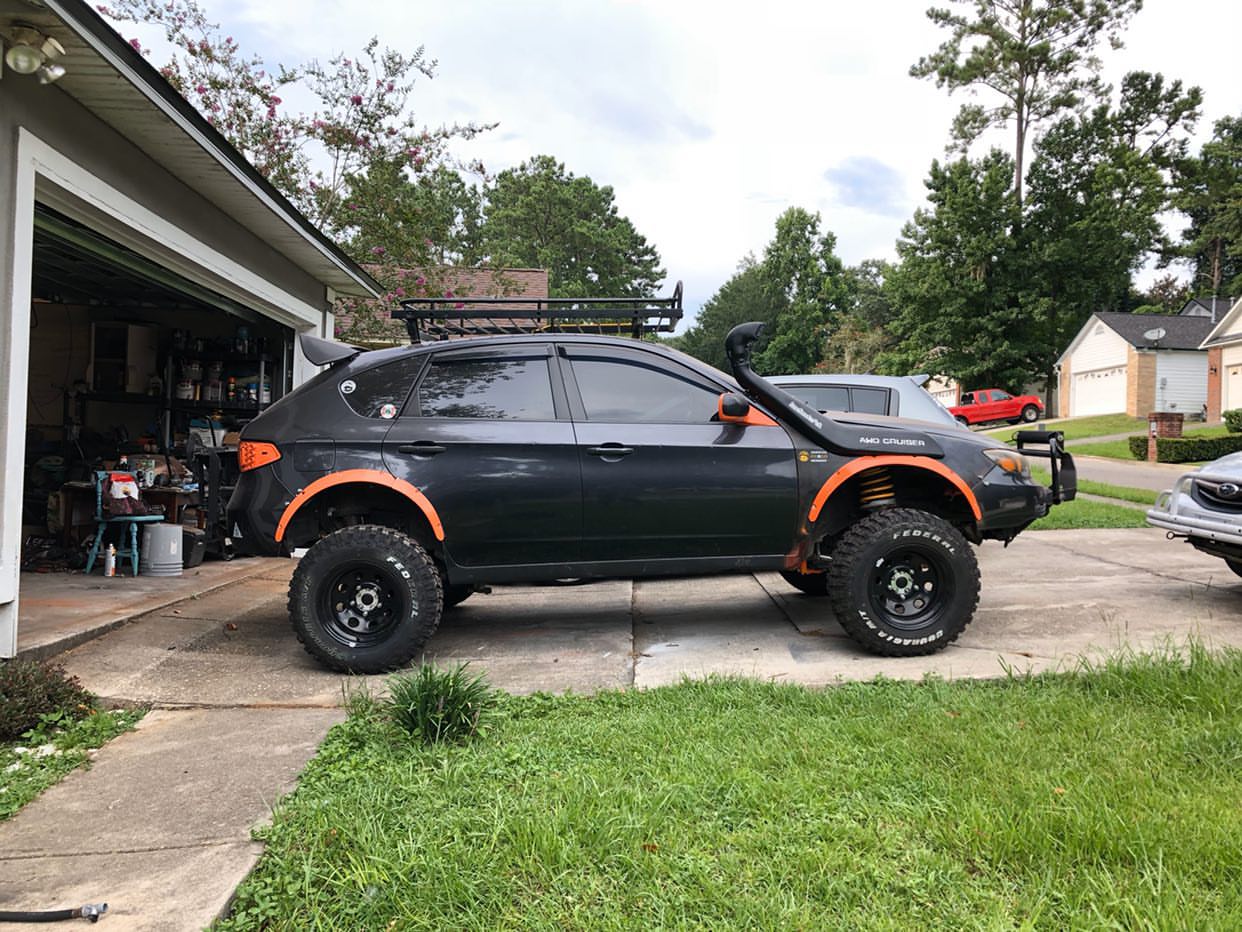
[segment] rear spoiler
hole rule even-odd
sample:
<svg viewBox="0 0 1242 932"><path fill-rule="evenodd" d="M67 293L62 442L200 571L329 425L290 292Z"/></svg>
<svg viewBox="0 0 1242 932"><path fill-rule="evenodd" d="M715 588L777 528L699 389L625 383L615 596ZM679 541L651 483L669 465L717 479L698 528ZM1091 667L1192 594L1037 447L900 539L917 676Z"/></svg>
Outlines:
<svg viewBox="0 0 1242 932"><path fill-rule="evenodd" d="M363 352L363 348L317 337L304 333L298 333L298 339L299 345L303 354L309 362L316 366L329 366L348 361Z"/></svg>
<svg viewBox="0 0 1242 932"><path fill-rule="evenodd" d="M750 363L751 350L765 326L760 321L735 326L726 337L725 347L735 378L747 394L766 405L780 416L787 425L795 428L815 443L832 452L848 456L885 454L941 458L944 454L940 446L930 435L912 430L867 426L836 421L764 379L754 372Z"/></svg>

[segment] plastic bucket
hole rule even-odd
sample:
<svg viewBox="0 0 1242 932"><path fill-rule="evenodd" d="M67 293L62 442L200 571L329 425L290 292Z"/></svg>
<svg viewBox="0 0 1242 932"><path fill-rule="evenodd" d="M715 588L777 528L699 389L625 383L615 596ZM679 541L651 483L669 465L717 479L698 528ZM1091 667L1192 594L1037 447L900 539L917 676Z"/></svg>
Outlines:
<svg viewBox="0 0 1242 932"><path fill-rule="evenodd" d="M163 577L181 576L183 567L183 533L180 525L164 523L153 523L145 526L143 530L139 571L140 575Z"/></svg>

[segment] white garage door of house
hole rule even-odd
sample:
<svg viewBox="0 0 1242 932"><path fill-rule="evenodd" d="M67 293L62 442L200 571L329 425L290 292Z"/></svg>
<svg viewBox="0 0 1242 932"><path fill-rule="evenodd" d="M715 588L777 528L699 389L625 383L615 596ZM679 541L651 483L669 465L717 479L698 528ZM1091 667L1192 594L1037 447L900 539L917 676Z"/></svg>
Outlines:
<svg viewBox="0 0 1242 932"><path fill-rule="evenodd" d="M1074 374L1071 398L1070 416L1079 416L1116 413L1123 413L1126 409L1126 366L1121 366Z"/></svg>

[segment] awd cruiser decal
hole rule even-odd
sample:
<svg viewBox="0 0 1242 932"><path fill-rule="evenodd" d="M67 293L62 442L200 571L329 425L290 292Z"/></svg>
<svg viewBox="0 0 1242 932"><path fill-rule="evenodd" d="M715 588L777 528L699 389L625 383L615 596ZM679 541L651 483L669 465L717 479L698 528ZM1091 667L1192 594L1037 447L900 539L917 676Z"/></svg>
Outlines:
<svg viewBox="0 0 1242 932"><path fill-rule="evenodd" d="M276 529L275 540L281 543L289 523L300 508L324 489L347 483L360 483L376 485L391 489L403 495L415 504L427 519L437 540L444 541L445 535L442 523L433 505L421 491L411 484L379 470L359 469L349 469L320 477L298 492L284 510Z"/></svg>
<svg viewBox="0 0 1242 932"><path fill-rule="evenodd" d="M922 456L863 456L849 462L833 473L823 485L813 500L808 517L811 522L816 521L824 505L832 494L851 477L865 470L879 466L908 466L928 470L948 480L966 499L976 520L981 520L982 512L974 493L959 475L939 461Z"/></svg>

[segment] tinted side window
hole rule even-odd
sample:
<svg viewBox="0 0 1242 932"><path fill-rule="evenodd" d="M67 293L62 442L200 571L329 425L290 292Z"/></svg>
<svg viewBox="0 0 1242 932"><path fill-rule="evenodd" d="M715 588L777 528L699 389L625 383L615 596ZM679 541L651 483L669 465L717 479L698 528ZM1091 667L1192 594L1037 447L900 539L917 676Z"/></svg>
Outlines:
<svg viewBox="0 0 1242 932"><path fill-rule="evenodd" d="M1011 400L1013 396L1012 396L1006 392L1000 390L992 392L992 401L997 402L1007 400Z"/></svg>
<svg viewBox="0 0 1242 932"><path fill-rule="evenodd" d="M633 359L582 356L574 354L572 358L572 367L588 419L593 421L643 423L708 423L716 413L719 392L687 377L680 376L671 371Z"/></svg>
<svg viewBox="0 0 1242 932"><path fill-rule="evenodd" d="M419 386L418 399L420 414L425 417L508 419L521 420L555 420L555 413L547 357L540 355L527 357L512 356L480 358L448 357L435 358Z"/></svg>
<svg viewBox="0 0 1242 932"><path fill-rule="evenodd" d="M340 381L338 388L345 400L355 412L366 417L394 418L405 403L415 379L425 359L424 355L410 355L352 375Z"/></svg>
<svg viewBox="0 0 1242 932"><path fill-rule="evenodd" d="M888 390L877 388L863 388L855 387L851 389L852 399L852 410L859 413L876 414L888 414Z"/></svg>
<svg viewBox="0 0 1242 932"><path fill-rule="evenodd" d="M848 389L843 386L791 386L786 389L789 393L820 411L849 411L849 400Z"/></svg>

